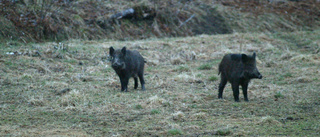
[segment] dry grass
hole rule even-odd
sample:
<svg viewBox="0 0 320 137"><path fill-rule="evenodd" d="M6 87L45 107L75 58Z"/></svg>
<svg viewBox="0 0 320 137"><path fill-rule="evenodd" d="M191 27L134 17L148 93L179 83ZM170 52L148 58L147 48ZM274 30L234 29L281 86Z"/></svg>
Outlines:
<svg viewBox="0 0 320 137"><path fill-rule="evenodd" d="M212 36L204 35L194 37L155 39L135 41L88 41L72 40L63 42L63 45L54 43L32 44L19 46L13 46L2 43L0 53L0 95L0 135L17 136L148 136L169 136L173 135L192 136L211 136L215 135L242 136L319 136L319 99L320 95L318 91L320 87L319 55L309 48L319 49L320 30L311 32L301 32L269 34L262 33L219 35ZM217 98L217 88L219 84L217 66L224 54L229 53L251 53L256 51L258 58L257 67L264 76L263 80L253 80L249 86L248 94L250 102L244 102L241 94L240 103L234 103L230 83L226 87L223 101ZM130 80L128 93L120 92L120 81L106 60L109 46L117 48L125 46L129 49L137 50L148 60L145 67L146 91L133 90L133 79ZM310 40L307 45L299 46L293 43L305 43L301 36ZM13 55L6 54L12 51Z"/></svg>

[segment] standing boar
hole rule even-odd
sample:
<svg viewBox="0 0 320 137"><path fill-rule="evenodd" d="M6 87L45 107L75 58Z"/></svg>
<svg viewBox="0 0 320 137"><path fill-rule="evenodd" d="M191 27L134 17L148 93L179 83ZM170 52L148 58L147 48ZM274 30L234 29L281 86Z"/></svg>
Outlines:
<svg viewBox="0 0 320 137"><path fill-rule="evenodd" d="M140 54L138 51L134 51L126 50L126 47L124 47L120 50L121 49L116 50L115 51L113 47L110 47L109 52L111 59L112 67L120 78L121 86L121 91L125 91L126 92L128 91L127 87L128 87L129 78L133 77L134 79L134 89L137 89L138 85L138 76L140 81L143 92L145 89L145 83L143 75L144 71L144 63L145 63L144 59Z"/></svg>
<svg viewBox="0 0 320 137"><path fill-rule="evenodd" d="M221 81L219 85L219 90L218 99L222 99L223 92L224 88L228 81L232 84L233 95L236 102L239 102L239 85L243 86L242 87L243 92L245 101L248 101L247 92L248 85L251 79L257 78L261 80L262 76L259 72L256 66L256 53L253 53L253 55L249 56L245 54L228 54L224 56L220 64L219 65L219 75L221 72Z"/></svg>

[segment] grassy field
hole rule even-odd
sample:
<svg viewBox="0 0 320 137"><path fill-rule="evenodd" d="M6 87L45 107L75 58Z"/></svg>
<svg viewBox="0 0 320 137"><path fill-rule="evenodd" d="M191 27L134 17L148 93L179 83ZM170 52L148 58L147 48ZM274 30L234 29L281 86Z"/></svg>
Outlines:
<svg viewBox="0 0 320 137"><path fill-rule="evenodd" d="M59 43L23 44L14 41L0 44L0 136L124 136L220 136L320 136L320 68L320 30L288 33L276 33L270 34L256 33L221 35L202 35L194 37L178 38L153 39L137 41L90 41L72 40ZM218 99L218 91L219 77L217 67L224 54L229 53L244 53L251 54L257 52L257 66L264 78L251 81L248 92L249 102L243 101L243 96L241 91L240 103L234 102L230 83L226 86L223 100ZM147 62L145 69L146 91L137 90L133 90L133 79L130 80L128 93L120 92L120 83L118 78L107 61L108 47L121 48L125 46L129 49L138 51L146 58Z"/></svg>

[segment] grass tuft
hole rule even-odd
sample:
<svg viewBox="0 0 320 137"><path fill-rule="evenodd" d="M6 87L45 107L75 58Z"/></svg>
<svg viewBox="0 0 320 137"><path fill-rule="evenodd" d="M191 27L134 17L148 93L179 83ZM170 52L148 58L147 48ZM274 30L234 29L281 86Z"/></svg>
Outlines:
<svg viewBox="0 0 320 137"><path fill-rule="evenodd" d="M213 67L212 66L211 64L203 64L197 68L199 69L197 70L209 70Z"/></svg>
<svg viewBox="0 0 320 137"><path fill-rule="evenodd" d="M184 65L180 66L177 67L177 68L172 71L176 72L186 72L190 71L190 68L188 66Z"/></svg>
<svg viewBox="0 0 320 137"><path fill-rule="evenodd" d="M281 99L285 97L282 93L283 92L277 91L274 96L276 99L282 98Z"/></svg>
<svg viewBox="0 0 320 137"><path fill-rule="evenodd" d="M136 105L135 108L138 109L143 109L143 107L139 104L140 105Z"/></svg>
<svg viewBox="0 0 320 137"><path fill-rule="evenodd" d="M180 121L184 120L185 116L185 114L183 112L179 111L173 114L173 120Z"/></svg>
<svg viewBox="0 0 320 137"><path fill-rule="evenodd" d="M151 112L152 115L156 114L160 114L162 112L160 110L156 109L152 109Z"/></svg>
<svg viewBox="0 0 320 137"><path fill-rule="evenodd" d="M208 80L211 81L217 81L218 79L218 77L216 76L210 76Z"/></svg>
<svg viewBox="0 0 320 137"><path fill-rule="evenodd" d="M220 129L218 130L217 130L215 135L224 136L232 135L230 134L232 133L230 129Z"/></svg>
<svg viewBox="0 0 320 137"><path fill-rule="evenodd" d="M181 130L177 129L170 129L168 132L168 134L173 135L182 135L183 133Z"/></svg>
<svg viewBox="0 0 320 137"><path fill-rule="evenodd" d="M269 116L264 116L266 117L262 117L261 120L256 124L261 125L272 125L279 126L283 124L274 118L275 117Z"/></svg>

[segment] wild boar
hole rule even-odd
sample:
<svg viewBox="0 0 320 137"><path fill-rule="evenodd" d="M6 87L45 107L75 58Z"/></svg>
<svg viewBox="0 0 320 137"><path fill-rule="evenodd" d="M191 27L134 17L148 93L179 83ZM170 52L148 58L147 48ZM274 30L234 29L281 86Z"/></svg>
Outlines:
<svg viewBox="0 0 320 137"><path fill-rule="evenodd" d="M121 84L121 91L123 91L127 92L129 90L127 89L129 80L132 76L134 79L134 89L137 89L138 85L138 76L140 81L143 92L145 90L144 71L144 65L145 61L138 51L133 51L127 50L124 46L121 50L119 49L116 50L112 47L109 48L109 52L111 59L112 67L115 71L118 76L119 76Z"/></svg>
<svg viewBox="0 0 320 137"><path fill-rule="evenodd" d="M228 81L230 82L232 87L234 99L237 102L239 102L239 85L243 86L242 87L244 98L245 101L249 101L247 95L247 90L250 80L255 78L262 79L262 76L258 70L256 66L256 53L252 53L254 54L251 56L244 54L228 54L224 56L220 64L219 65L219 74L221 74L221 81L219 85L219 91L218 98L222 100L223 92L224 88Z"/></svg>

